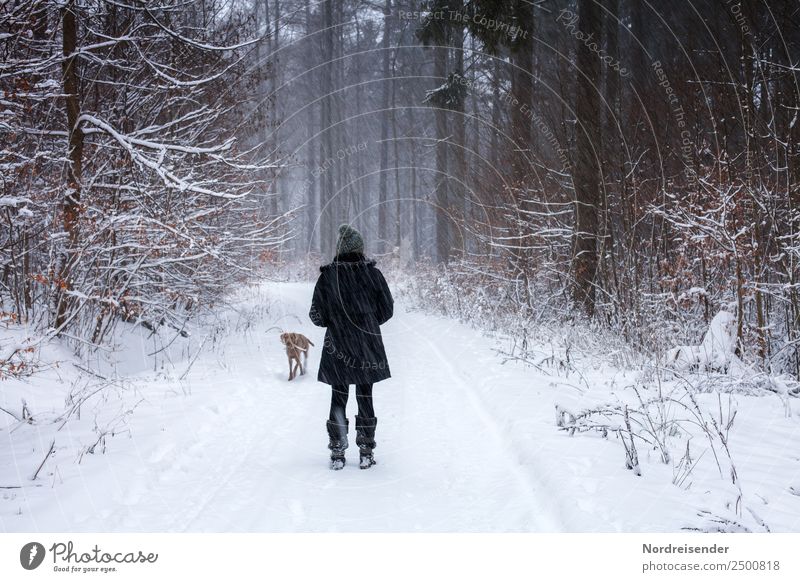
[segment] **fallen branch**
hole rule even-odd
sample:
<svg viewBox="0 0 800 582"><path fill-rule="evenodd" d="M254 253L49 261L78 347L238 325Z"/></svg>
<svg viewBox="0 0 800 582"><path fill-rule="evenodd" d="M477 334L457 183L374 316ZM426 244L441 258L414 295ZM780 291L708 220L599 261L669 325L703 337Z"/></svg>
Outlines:
<svg viewBox="0 0 800 582"><path fill-rule="evenodd" d="M30 480L34 481L43 467L46 461L50 456L53 453L55 444L55 438L51 442L48 452L38 467L33 475Z"/></svg>
<svg viewBox="0 0 800 582"><path fill-rule="evenodd" d="M0 410L7 413L8 414L18 421L22 423L23 419L17 416L17 415L10 411L0 406Z"/></svg>
<svg viewBox="0 0 800 582"><path fill-rule="evenodd" d="M625 442L624 435L621 434L623 444L626 450L626 468L632 470L636 476L641 476L642 475L639 463L638 454L635 445L633 432L631 426L627 405L624 406L624 418L627 431L630 438L630 449Z"/></svg>
<svg viewBox="0 0 800 582"><path fill-rule="evenodd" d="M197 358L201 352L209 336L210 335L206 335L200 345L196 353L188 365L186 369L179 378L179 380L183 380L189 372Z"/></svg>

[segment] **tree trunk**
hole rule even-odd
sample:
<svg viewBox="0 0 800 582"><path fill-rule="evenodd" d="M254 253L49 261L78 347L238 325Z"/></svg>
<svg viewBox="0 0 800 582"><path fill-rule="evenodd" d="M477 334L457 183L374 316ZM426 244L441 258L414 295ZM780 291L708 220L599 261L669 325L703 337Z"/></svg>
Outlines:
<svg viewBox="0 0 800 582"><path fill-rule="evenodd" d="M400 169L399 171L400 161L398 130L397 99L397 84L395 80L397 76L397 52L395 51L392 58L391 75L391 118L394 164L395 198L395 247L400 250L402 242L402 212L405 205L401 203L402 199ZM392 30L391 25L388 30Z"/></svg>
<svg viewBox="0 0 800 582"><path fill-rule="evenodd" d="M492 58L492 111L491 115L492 123L492 127L490 137L490 149L489 156L492 168L498 168L500 159L499 143L498 139L502 132L501 123L501 90L500 86L501 82L500 58Z"/></svg>
<svg viewBox="0 0 800 582"><path fill-rule="evenodd" d="M318 221L320 217L320 206L318 180L315 175L317 168L316 145L313 139L316 133L318 126L316 122L316 107L307 107L306 145L308 150L308 162L306 182L307 186L307 197L308 209L306 213L307 221L308 250L314 249L321 253L321 238L319 230L321 226ZM310 39L313 32L311 6L311 0L305 0L305 36ZM316 71L309 73L309 90L317 86L316 82L318 78ZM318 46L315 41L314 46Z"/></svg>
<svg viewBox="0 0 800 582"><path fill-rule="evenodd" d="M446 263L449 257L451 245L449 212L450 208L448 170L448 145L445 140L449 137L448 131L447 112L440 104L434 111L437 144L435 148L436 166L435 182L436 232L436 260L441 263ZM447 64L448 48L441 46L433 47L434 55L434 79L436 83L441 84L445 82L447 77Z"/></svg>
<svg viewBox="0 0 800 582"><path fill-rule="evenodd" d="M390 64L391 54L389 38L390 30L391 0L386 0L384 7L384 27L381 45L382 77L381 110L381 130L379 188L378 227L378 254L386 253L387 241L391 239L388 230L388 215L389 211L388 190L389 123L390 85Z"/></svg>
<svg viewBox="0 0 800 582"><path fill-rule="evenodd" d="M62 260L57 292L56 329L64 324L67 315L68 301L64 291L71 287L71 270L74 259L74 255L79 239L79 221L81 189L83 134L78 122L80 114L80 91L77 67L77 21L75 0L69 0L62 10L62 49L64 60L62 64L63 84L66 104L68 143L66 178L67 186L63 203L63 227L67 236L65 254Z"/></svg>
<svg viewBox="0 0 800 582"><path fill-rule="evenodd" d="M453 123L454 143L452 152L454 178L450 191L450 211L453 215L453 219L463 218L465 201L467 197L466 187L467 177L466 148L466 130L465 99L459 99L453 111L452 118ZM459 77L459 82L463 82L464 68L464 32L462 27L456 26L452 28L453 40L454 71ZM461 236L459 240L451 240L452 250L462 252L465 248L465 242ZM452 228L451 233L464 233L463 229ZM458 9L462 11L463 7L459 5Z"/></svg>
<svg viewBox="0 0 800 582"><path fill-rule="evenodd" d="M600 61L584 43L578 43L577 62L578 73L576 103L577 122L575 176L575 227L573 253L573 301L589 316L593 315L595 304L594 284L598 261L597 244L598 222L598 204L600 200L600 178L598 152L600 141L600 125L598 117L600 102L597 86L600 76ZM587 35L593 34L600 44L601 32L601 22L599 6L592 0L579 0L579 20L582 32Z"/></svg>
<svg viewBox="0 0 800 582"><path fill-rule="evenodd" d="M327 256L335 254L335 239L336 219L332 202L332 198L336 192L334 176L336 161L334 152L333 103L333 64L322 67L322 92L320 128L322 133L319 172L322 176L320 187L321 215L321 248L323 255ZM323 54L330 59L334 56L333 0L324 0L323 7L323 20L322 24L323 32Z"/></svg>
<svg viewBox="0 0 800 582"><path fill-rule="evenodd" d="M419 256L418 217L418 205L421 200L418 191L417 182L417 169L418 165L417 154L417 148L412 146L410 149L411 161L410 192L407 194L410 200L406 207L410 214L409 221L410 223L409 228L411 240L411 251L409 260L415 261ZM415 135L416 129L416 124L415 111L414 107L406 107L408 130L411 135ZM415 64L412 68L412 74L418 74L417 66Z"/></svg>
<svg viewBox="0 0 800 582"><path fill-rule="evenodd" d="M606 112L602 138L604 159L604 172L605 182L603 190L604 222L603 229L605 248L609 256L607 267L610 272L608 278L615 291L617 308L625 304L620 287L620 281L616 254L614 230L619 227L621 220L615 219L615 213L619 213L621 184L623 173L620 161L622 157L620 128L621 124L619 104L620 88L619 72L606 68L604 77ZM604 32L608 56L609 55L618 62L619 56L618 30L619 26L619 0L608 0L607 5L608 12L604 16Z"/></svg>
<svg viewBox="0 0 800 582"><path fill-rule="evenodd" d="M533 64L532 43L533 35L529 34L512 52L511 88L512 104L510 117L511 121L512 149L512 186L517 189L518 201L522 201L525 197L527 179L531 171L532 118L533 106L533 80L532 76ZM531 30L533 19L530 7L520 7L521 26L526 30Z"/></svg>

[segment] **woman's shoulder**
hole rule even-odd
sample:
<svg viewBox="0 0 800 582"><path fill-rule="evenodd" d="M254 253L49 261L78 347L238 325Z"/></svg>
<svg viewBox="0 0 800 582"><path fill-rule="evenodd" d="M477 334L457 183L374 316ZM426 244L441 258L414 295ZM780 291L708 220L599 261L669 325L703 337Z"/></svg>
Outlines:
<svg viewBox="0 0 800 582"><path fill-rule="evenodd" d="M339 269L355 270L364 269L376 269L376 261L361 254L357 253L350 253L336 256L330 263L320 266L320 271L323 273Z"/></svg>

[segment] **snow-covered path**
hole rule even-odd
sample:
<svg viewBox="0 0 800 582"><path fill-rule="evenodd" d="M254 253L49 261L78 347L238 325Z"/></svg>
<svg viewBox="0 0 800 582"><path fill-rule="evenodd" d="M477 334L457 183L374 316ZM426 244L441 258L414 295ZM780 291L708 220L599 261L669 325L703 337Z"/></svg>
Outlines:
<svg viewBox="0 0 800 582"><path fill-rule="evenodd" d="M313 285L282 282L261 289L274 299L269 315L241 333L231 332L218 348L200 356L180 385L185 395L165 381L140 385L145 401L130 420L131 438L114 437L106 455L88 457L77 467L62 456L59 477L67 473L67 481L49 491L50 503L38 492L19 502L21 515L16 520L3 511L3 530L254 531L551 531L563 529L558 516L552 512L540 484L528 476L496 422L463 374L480 371L485 362L499 363L489 349L480 361L475 354L460 354L467 346L450 345L449 322L400 309L383 331L394 377L375 386L377 465L368 471L358 469L354 430L355 398L352 393L347 407L351 423L348 465L339 473L328 470L325 425L330 397L329 387L315 381L324 330L311 325L306 316ZM314 341L307 375L287 383L285 355L273 325L304 333ZM451 348L459 348L456 362Z"/></svg>
<svg viewBox="0 0 800 582"><path fill-rule="evenodd" d="M177 359L171 371L142 373L123 397L139 403L122 432L106 438L106 454L84 455L78 464L75 452L93 436L86 425L93 421L87 408L82 421L69 423L59 432L46 423L1 432L9 446L0 453L0 485L18 483L23 487L0 491L0 531L340 531L460 532L483 531L676 531L695 520L697 507L713 507L726 499L715 492L720 483L713 465L695 471L696 485L689 491L672 485L672 468L661 464L654 452L641 451L646 477L636 477L622 467L622 448L611 439L571 437L555 429L553 406L557 402L576 409L613 398L616 390L631 382L626 373L603 367L583 370L580 380L542 373L513 362L504 364L494 351L496 341L452 320L406 310L401 301L382 330L393 378L375 385L377 465L366 472L358 469L354 430L355 398L351 387L348 464L343 471L329 471L326 426L331 389L315 380L325 330L312 326L307 317L313 286L308 283L269 283L253 289L223 314L222 330L180 379L192 358ZM746 489L759 499L759 514L778 531L794 531L800 524L790 488L800 460L784 447L758 448L761 439L742 439L741 458L757 457L788 470L779 480L760 471L744 472ZM755 398L742 408L741 421L757 427L771 421L770 437L777 443L790 442L797 427L796 416L785 419L779 399ZM286 358L276 328L305 333L313 342L308 374L288 383ZM45 383L38 393L26 387L32 409L41 410L54 390ZM45 453L52 437L56 451L35 483L26 478Z"/></svg>
<svg viewBox="0 0 800 582"><path fill-rule="evenodd" d="M330 388L316 382L315 376L324 330L305 324L284 327L305 332L316 345L309 363L310 374L290 383L284 378L286 362L275 331L263 334L268 322L260 323L244 341L232 342L225 355L229 370L217 370L218 362L203 362L192 374L192 394L170 431L180 442L167 440L146 453L128 485L137 493L108 517L113 521L138 529L205 531L532 531L561 529L508 448L491 416L481 409L480 402L436 345L445 341L422 315L401 313L383 329L394 377L375 386L378 446L375 453L379 464L368 471L358 469L354 430L355 399L352 394L347 408L351 421L349 463L342 472L328 471L325 424ZM286 284L275 287L284 321L304 320L312 289L310 285ZM201 389L216 402L192 412ZM134 518L145 505L147 521Z"/></svg>

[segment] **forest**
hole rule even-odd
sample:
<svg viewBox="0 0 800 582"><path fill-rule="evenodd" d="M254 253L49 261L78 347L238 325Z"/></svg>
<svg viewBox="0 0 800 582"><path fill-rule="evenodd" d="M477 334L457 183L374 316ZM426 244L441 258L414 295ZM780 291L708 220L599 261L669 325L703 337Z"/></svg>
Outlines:
<svg viewBox="0 0 800 582"><path fill-rule="evenodd" d="M605 531L676 532L798 531L797 425L800 390L800 4L797 0L189 0L0 0L0 531ZM345 464L347 399L319 388L340 373L327 348L338 281L324 269L367 269L367 279L348 279L352 298L380 298L359 347L372 378L348 406L371 404L353 421L361 461ZM353 254L341 250L347 231Z"/></svg>
<svg viewBox="0 0 800 582"><path fill-rule="evenodd" d="M529 322L539 317L581 319L612 328L638 349L658 351L701 334L717 310L730 308L736 315L737 354L767 370L800 376L798 132L800 13L796 2L709 0L661 4L630 0L315 1L307 0L6 0L0 3L2 225L0 295L5 316L92 347L120 320L180 329L184 320L234 286L288 261L322 262L333 253L335 228L346 221L369 233L368 251L421 276L441 304L450 301L443 288L454 285L466 294L490 294L493 309Z"/></svg>

